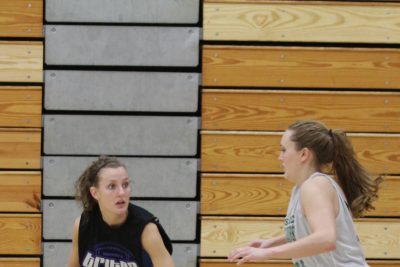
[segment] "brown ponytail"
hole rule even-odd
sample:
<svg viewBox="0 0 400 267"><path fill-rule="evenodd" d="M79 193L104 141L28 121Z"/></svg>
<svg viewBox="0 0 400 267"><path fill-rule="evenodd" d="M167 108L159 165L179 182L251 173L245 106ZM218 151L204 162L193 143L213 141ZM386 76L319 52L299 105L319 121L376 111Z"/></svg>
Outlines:
<svg viewBox="0 0 400 267"><path fill-rule="evenodd" d="M301 149L305 147L311 149L315 154L317 168L322 169L323 165L332 164L333 173L336 176L349 204L353 217L360 217L364 211L374 209L372 202L377 199L377 195L379 185L382 181L381 177L374 179L357 160L351 143L344 132L340 130L330 130L321 123L316 121L299 121L291 125L287 128L292 131L291 140L296 143L297 149Z"/></svg>

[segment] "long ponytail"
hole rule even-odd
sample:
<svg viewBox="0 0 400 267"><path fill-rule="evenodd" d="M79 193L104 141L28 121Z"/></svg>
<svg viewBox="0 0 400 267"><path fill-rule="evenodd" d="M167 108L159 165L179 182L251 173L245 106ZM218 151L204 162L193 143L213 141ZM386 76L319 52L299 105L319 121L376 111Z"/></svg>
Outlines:
<svg viewBox="0 0 400 267"><path fill-rule="evenodd" d="M287 128L292 131L291 140L296 143L297 149L301 149L306 147L312 150L315 154L317 168L322 169L323 166L331 164L334 175L336 176L349 204L353 217L359 217L366 211L374 209L372 202L378 198L378 188L383 179L379 176L375 180L357 160L352 145L350 141L342 130L331 130L321 123L316 121L298 121L291 125Z"/></svg>
<svg viewBox="0 0 400 267"><path fill-rule="evenodd" d="M359 217L366 211L374 209L372 202L378 198L378 191L379 185L382 181L381 177L374 179L361 164L357 160L351 143L343 131L339 130L332 130L332 138L334 149L332 164L332 168L340 184L350 206L354 218L355 217Z"/></svg>

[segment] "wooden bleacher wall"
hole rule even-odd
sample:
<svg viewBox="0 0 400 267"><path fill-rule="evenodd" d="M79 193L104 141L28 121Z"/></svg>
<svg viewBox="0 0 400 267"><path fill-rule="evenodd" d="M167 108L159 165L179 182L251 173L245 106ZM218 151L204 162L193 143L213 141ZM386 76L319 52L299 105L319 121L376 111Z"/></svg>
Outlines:
<svg viewBox="0 0 400 267"><path fill-rule="evenodd" d="M369 264L373 267L400 266L400 51L400 2L309 1L227 0L203 0L202 88L201 165L201 212L200 267L226 267L234 265L226 262L226 255L234 248L248 244L253 239L274 237L283 233L283 220L293 184L284 180L279 160L279 141L283 132L291 122L302 119L314 119L323 121L329 128L341 128L348 132L360 161L373 173L386 175L375 210L356 220L356 227ZM292 266L291 262L282 260L244 265L251 267Z"/></svg>
<svg viewBox="0 0 400 267"><path fill-rule="evenodd" d="M52 0L0 0L0 207L0 266L9 267L65 266L68 258L73 219L80 214L80 208L73 199L73 183L82 170L99 154L115 154L125 162L134 181L133 200L158 215L174 241L174 258L178 267L232 267L224 259L228 251L257 237L279 235L291 187L282 177L277 157L280 136L287 125L297 119L308 118L320 119L333 128L343 128L349 132L361 161L372 171L386 175L376 210L356 222L371 267L400 266L400 233L399 108L399 3L386 1L368 2L205 0L176 1L168 0L149 1L131 0L132 8L126 8L123 1L92 0L82 1ZM272 261L268 263L247 264L249 267L292 266L288 261ZM198 102L201 98L201 147L198 151ZM202 94L198 99L199 64L202 64ZM197 159L201 155L201 184L197 181ZM197 188L201 185L201 199L199 207ZM197 223L198 208L201 214L201 225ZM200 37L205 45L199 47Z"/></svg>
<svg viewBox="0 0 400 267"><path fill-rule="evenodd" d="M199 41L200 37L199 16L200 0L181 1L167 0L148 1L144 0L89 0L81 1L59 0L47 0L45 8L45 74L43 154L43 266L50 267L66 266L71 245L73 220L81 214L81 208L73 198L74 193L73 184L85 168L100 154L117 155L127 166L133 185L132 201L157 215L173 242L174 251L173 256L177 266L195 267L197 263L198 247L198 192L197 188L198 172L198 141L199 119L198 104L200 73L199 62Z"/></svg>
<svg viewBox="0 0 400 267"><path fill-rule="evenodd" d="M41 151L41 127L43 78L43 10L43 0L16 0L12 1L0 0L0 148L0 267L39 267L41 262L42 244L41 188L42 188L40 165Z"/></svg>

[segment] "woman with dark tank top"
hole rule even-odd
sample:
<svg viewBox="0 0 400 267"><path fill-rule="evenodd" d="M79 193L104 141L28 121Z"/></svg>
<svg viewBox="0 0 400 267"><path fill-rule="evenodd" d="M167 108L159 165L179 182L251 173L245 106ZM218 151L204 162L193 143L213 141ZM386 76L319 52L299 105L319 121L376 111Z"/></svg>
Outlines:
<svg viewBox="0 0 400 267"><path fill-rule="evenodd" d="M288 127L281 140L281 151L279 159L282 163L285 178L295 183L292 193L285 222L285 235L266 240L255 240L247 246L233 250L228 257L228 261L240 263L272 259L292 259L294 266L299 267L368 267L353 222L353 217L360 217L365 210L373 209L372 203L377 197L377 190L382 178L373 179L356 159L352 145L342 130L330 130L318 121L298 121ZM333 176L323 173L323 170L330 170Z"/></svg>
<svg viewBox="0 0 400 267"><path fill-rule="evenodd" d="M130 182L126 168L120 161L112 157L101 156L85 170L76 183L76 198L82 202L83 210L81 216L77 218L74 224L72 246L68 267L175 267L171 256L172 248L170 240L156 217L144 209L130 203L131 189Z"/></svg>

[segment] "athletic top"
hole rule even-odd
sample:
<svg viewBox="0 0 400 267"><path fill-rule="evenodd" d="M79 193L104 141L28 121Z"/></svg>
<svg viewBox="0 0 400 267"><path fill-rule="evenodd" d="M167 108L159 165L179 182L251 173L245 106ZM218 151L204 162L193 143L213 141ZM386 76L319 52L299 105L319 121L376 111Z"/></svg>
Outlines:
<svg viewBox="0 0 400 267"><path fill-rule="evenodd" d="M79 261L82 267L153 267L150 258L144 249L141 243L141 236L145 226L149 223L154 223L157 225L167 250L172 254L172 245L167 235L156 217L141 207L129 203L128 210L128 216L125 222L120 227L111 227L103 221L98 204L87 217L82 213L79 228L78 244L79 252Z"/></svg>
<svg viewBox="0 0 400 267"><path fill-rule="evenodd" d="M299 267L369 267L367 263L354 226L352 216L347 203L346 198L339 186L330 176L322 173L316 172L307 179L312 179L318 176L323 176L331 183L337 193L339 204L339 212L336 218L336 248L335 250L320 254L315 256L293 259L294 266ZM302 212L300 198L300 188L295 186L292 192L287 214L285 221L285 235L288 242L292 242L305 237L311 234L308 223Z"/></svg>

